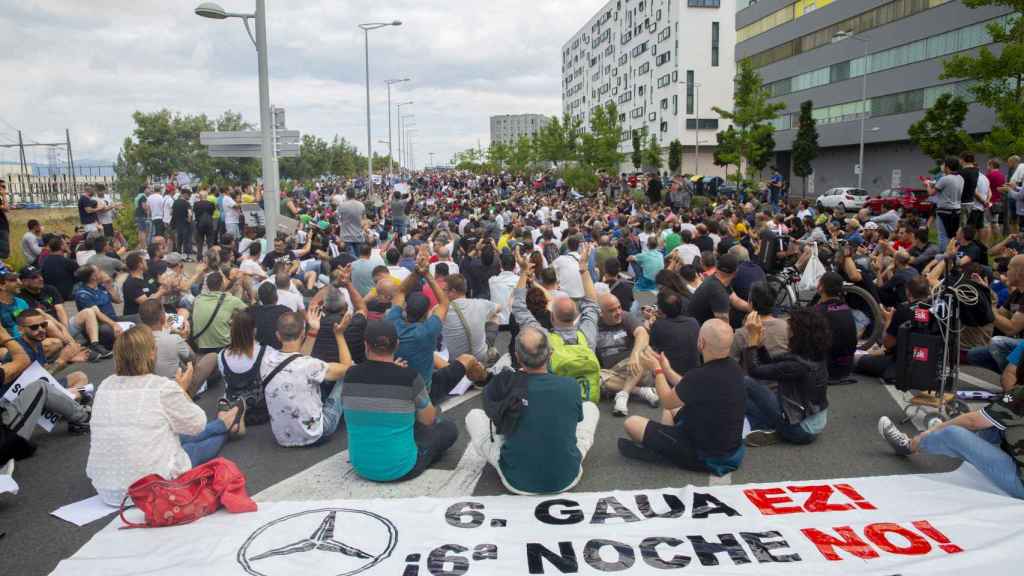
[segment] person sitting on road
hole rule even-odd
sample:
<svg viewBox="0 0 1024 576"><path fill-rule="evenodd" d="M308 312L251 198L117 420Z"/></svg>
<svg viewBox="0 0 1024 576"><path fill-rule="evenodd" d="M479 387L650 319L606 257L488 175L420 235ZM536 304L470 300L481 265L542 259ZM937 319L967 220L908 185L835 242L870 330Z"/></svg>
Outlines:
<svg viewBox="0 0 1024 576"><path fill-rule="evenodd" d="M684 296L672 289L661 289L657 299L657 312L650 326L650 344L653 351L664 353L674 371L683 376L700 364L700 354L697 345L700 327L693 318L685 314L684 305Z"/></svg>
<svg viewBox="0 0 1024 576"><path fill-rule="evenodd" d="M276 335L277 322L281 315L293 310L279 303L279 292L275 284L271 282L260 284L257 290L259 305L251 307L256 326L255 338L261 344L280 349L281 344Z"/></svg>
<svg viewBox="0 0 1024 576"><path fill-rule="evenodd" d="M821 346L822 342L830 341L830 329L827 319L819 312L808 307L791 310L788 320L788 353L773 358L764 345L765 327L758 312L750 313L744 324L747 334L747 344L743 352L742 364L748 375L746 381L747 403L746 413L752 430L745 440L747 446L764 446L775 443L780 439L793 444L810 444L823 431L827 423L828 398L827 346ZM776 383L776 390L772 391L765 382Z"/></svg>
<svg viewBox="0 0 1024 576"><path fill-rule="evenodd" d="M522 371L506 370L494 377L484 390L484 410L473 409L466 416L466 428L472 447L496 469L504 485L510 492L527 495L566 492L577 484L583 473L582 463L593 443L600 414L596 404L581 400L577 383L573 379L549 373L548 366L552 350L545 332L535 326L527 326L520 331L515 341L516 355Z"/></svg>
<svg viewBox="0 0 1024 576"><path fill-rule="evenodd" d="M195 300L192 311L192 338L194 345L201 354L218 352L230 342L230 324L232 316L236 310L247 308L245 304L240 298L223 291L225 278L221 272L212 272L206 276L205 289Z"/></svg>
<svg viewBox="0 0 1024 576"><path fill-rule="evenodd" d="M440 419L440 413L431 401L429 390L420 372L397 359L395 354L399 346L399 332L394 323L388 320L369 320L365 330L365 362L351 367L338 386L344 407L350 462L360 476L372 481L385 482L410 479L419 475L440 458L455 443L459 430L453 421Z"/></svg>
<svg viewBox="0 0 1024 576"><path fill-rule="evenodd" d="M762 345L773 359L788 352L789 327L786 319L774 315L775 304L777 295L774 289L766 282L758 282L750 287L750 301L754 312L758 314L763 330ZM747 347L748 333L745 327L741 327L735 333L730 355L736 362L742 362L742 353Z"/></svg>
<svg viewBox="0 0 1024 576"><path fill-rule="evenodd" d="M736 255L727 253L718 260L715 273L704 280L696 290L690 300L687 313L702 325L710 319L717 318L728 322L731 309L734 307L741 310L749 310L749 304L739 299L732 291L731 284L739 267L739 261Z"/></svg>
<svg viewBox="0 0 1024 576"><path fill-rule="evenodd" d="M745 452L742 435L746 397L743 373L739 365L728 356L734 333L725 320L711 319L702 325L697 343L705 364L687 373L685 380L673 370L664 354L656 355L652 352L645 352L644 361L655 374L655 381L663 412L660 422L637 416L630 416L624 424L628 439L619 439L619 451L626 457L654 461L667 460L682 468L698 471L707 471L720 476L738 469Z"/></svg>
<svg viewBox="0 0 1024 576"><path fill-rule="evenodd" d="M917 435L912 438L898 429L888 416L882 416L878 422L878 431L898 455L908 456L918 453L939 455L961 459L972 465L990 481L1008 495L1018 499L1024 499L1024 379L1018 371L1017 379L1012 388L986 407L959 415Z"/></svg>
<svg viewBox="0 0 1024 576"><path fill-rule="evenodd" d="M904 286L904 302L900 303L891 313L884 313L887 317L887 325L883 336L882 349L869 352L860 356L855 360L854 371L859 374L881 378L887 382L895 380L897 344L900 327L914 318L914 309L921 307L928 307L927 301L931 295L931 288L926 277L918 275L910 279Z"/></svg>
<svg viewBox="0 0 1024 576"><path fill-rule="evenodd" d="M100 340L110 342L124 331L116 321L118 317L112 303L122 303L123 299L110 277L96 267L87 265L79 268L76 274L80 284L74 292L74 300L79 311L94 307L102 314L97 314L97 319L103 322L113 333L113 335L101 333ZM108 342L106 348L112 347Z"/></svg>
<svg viewBox="0 0 1024 576"><path fill-rule="evenodd" d="M167 315L159 301L152 299L139 306L139 317L140 323L150 328L153 332L156 348L157 356L154 370L154 374L170 379L174 378L179 370L185 368L189 363L194 361L194 353L185 340L188 336L187 323L182 327L168 326Z"/></svg>
<svg viewBox="0 0 1024 576"><path fill-rule="evenodd" d="M574 378L580 383L582 398L597 401L600 396L600 363L595 353L599 312L593 281L585 263L588 261L591 248L589 244L583 244L580 248L580 264L577 272L580 276L584 294L578 311L575 303L566 293L555 296L551 304L551 314L552 330L546 331L552 350L551 368L553 373ZM513 292L512 313L521 330L529 325L541 326L540 321L530 311L526 304L527 285L534 277L534 264L520 257L519 265L522 272L517 288Z"/></svg>
<svg viewBox="0 0 1024 576"><path fill-rule="evenodd" d="M93 400L90 445L86 473L103 502L112 506L121 505L131 484L146 475L157 474L172 480L190 469L216 457L229 437L245 435L244 408L239 404L219 413L215 420L208 422L204 410L194 403L185 392L191 384L192 365L171 380L154 374L156 359L156 347L152 331L148 326L135 326L117 338L114 348L115 373L102 381Z"/></svg>
<svg viewBox="0 0 1024 576"><path fill-rule="evenodd" d="M601 382L604 391L614 394L613 415L623 417L628 415L628 402L631 395L635 395L645 401L653 407L657 407L658 399L653 386L652 373L641 364L641 355L650 343L650 336L643 322L624 311L617 297L609 293L603 293L598 296L600 312L595 353L601 365Z"/></svg>
<svg viewBox="0 0 1024 576"><path fill-rule="evenodd" d="M968 351L968 364L978 366L1001 374L1006 368L1009 356L1021 341L1021 337L1024 332L1024 254L1013 256L1009 263L1005 279L1009 289L1009 295L1002 307L993 304L994 327L999 335L993 336L987 346L978 346Z"/></svg>
<svg viewBox="0 0 1024 576"><path fill-rule="evenodd" d="M70 319L59 292L52 286L45 285L38 268L29 266L23 269L19 275L21 282L21 289L19 295L28 305L30 309L39 310L47 320L46 333L47 337L58 339L63 346L77 348L79 353L71 357L71 362L93 362L112 356L112 352L99 343L99 326L98 315L102 315L95 307L79 310ZM85 349L81 349L76 339L84 333L89 343Z"/></svg>
<svg viewBox="0 0 1024 576"><path fill-rule="evenodd" d="M457 357L467 353L481 362L492 364L497 360L497 353L493 346L493 340L497 332L497 318L498 306L490 300L467 297L467 281L461 274L453 274L448 276L447 289L447 297L449 301L449 312L445 318L443 325L444 342L451 357Z"/></svg>
<svg viewBox="0 0 1024 576"><path fill-rule="evenodd" d="M340 380L352 364L343 332L351 319L350 314L336 324L333 331L338 349L339 363L329 363L301 354L300 349L306 337L307 319L302 313L288 312L279 317L277 335L282 344L281 350L267 349L263 355L259 371L263 386L273 434L278 445L285 447L317 445L324 443L337 431L342 416L341 385L336 383L325 399L321 393L321 382Z"/></svg>
<svg viewBox="0 0 1024 576"><path fill-rule="evenodd" d="M853 313L843 298L843 278L836 272L827 272L819 280L817 289L820 299L815 308L826 315L831 329L831 341L828 368L830 383L844 383L848 381L853 368L854 356L858 344L857 331Z"/></svg>

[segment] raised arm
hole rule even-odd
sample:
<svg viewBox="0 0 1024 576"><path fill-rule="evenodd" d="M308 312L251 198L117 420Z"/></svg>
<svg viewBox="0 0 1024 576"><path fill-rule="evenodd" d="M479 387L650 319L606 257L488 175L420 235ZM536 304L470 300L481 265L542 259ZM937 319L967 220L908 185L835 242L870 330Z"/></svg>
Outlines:
<svg viewBox="0 0 1024 576"><path fill-rule="evenodd" d="M437 305L434 310L434 314L443 322L447 315L449 308L449 300L445 291L441 290L429 270L429 258L425 250L418 255L416 269L417 275L424 278L437 299Z"/></svg>
<svg viewBox="0 0 1024 576"><path fill-rule="evenodd" d="M327 363L327 371L325 379L331 381L338 380L344 376L353 363L346 341L344 337L344 333L352 319L353 314L350 309L346 314L334 327L333 331L338 349L339 359L338 363Z"/></svg>

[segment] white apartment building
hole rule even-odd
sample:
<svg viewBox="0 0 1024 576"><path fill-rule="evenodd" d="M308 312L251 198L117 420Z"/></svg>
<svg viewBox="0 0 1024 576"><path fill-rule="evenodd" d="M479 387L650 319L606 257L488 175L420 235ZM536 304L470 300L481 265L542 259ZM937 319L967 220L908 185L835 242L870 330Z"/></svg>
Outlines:
<svg viewBox="0 0 1024 576"><path fill-rule="evenodd" d="M684 145L683 172L713 175L723 172L711 162L717 133L728 126L711 108L732 109L735 33L735 0L610 0L562 47L563 111L579 119L586 131L592 109L613 101L617 104L622 128L620 151L626 154L622 171L631 170L632 134L638 130L646 144L651 134L656 135L666 158L669 144L677 138Z"/></svg>
<svg viewBox="0 0 1024 576"><path fill-rule="evenodd" d="M517 114L515 115L499 115L490 117L490 135L491 143L501 143L509 145L513 144L522 137L531 137L549 122L550 118L541 114Z"/></svg>

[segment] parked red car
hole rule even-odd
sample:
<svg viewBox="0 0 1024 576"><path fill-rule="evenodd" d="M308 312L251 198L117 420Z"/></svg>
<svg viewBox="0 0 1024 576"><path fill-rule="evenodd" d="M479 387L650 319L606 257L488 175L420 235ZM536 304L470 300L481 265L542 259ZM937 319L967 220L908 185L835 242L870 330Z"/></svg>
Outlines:
<svg viewBox="0 0 1024 576"><path fill-rule="evenodd" d="M892 209L901 208L907 213L915 213L927 216L933 212L934 205L927 201L927 190L907 187L888 189L882 191L879 196L869 198L866 205L875 215Z"/></svg>

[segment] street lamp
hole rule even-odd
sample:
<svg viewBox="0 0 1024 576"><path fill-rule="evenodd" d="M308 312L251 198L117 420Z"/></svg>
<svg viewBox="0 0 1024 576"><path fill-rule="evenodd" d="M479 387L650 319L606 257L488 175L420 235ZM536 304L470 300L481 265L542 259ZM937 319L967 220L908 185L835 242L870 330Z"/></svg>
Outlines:
<svg viewBox="0 0 1024 576"><path fill-rule="evenodd" d="M851 31L847 30L835 33L830 41L834 44L849 39L853 39L862 42L864 46L864 54L862 68L862 95L861 104L862 110L860 120L859 157L857 175L857 187L862 189L862 184L864 169L864 144L865 120L868 113L866 97L867 91L867 77L869 70L869 41L862 36Z"/></svg>
<svg viewBox="0 0 1024 576"><path fill-rule="evenodd" d="M266 26L266 0L256 0L254 13L234 13L225 11L220 5L212 2L205 2L196 7L194 11L198 16L211 19L222 20L229 18L242 18L246 31L256 48L258 56L258 66L259 86L262 168L264 187L266 234L267 245L272 246L276 235L279 212L279 187L276 154L273 133L273 118L270 105L268 52ZM255 37L249 25L249 19L255 20Z"/></svg>
<svg viewBox="0 0 1024 576"><path fill-rule="evenodd" d="M373 173L372 160L372 143L370 101L369 47L369 39L368 35L369 31L390 26L401 26L401 21L395 20L391 22L380 22L364 23L357 25L364 31L366 94L367 137L368 165L367 192L368 197L372 194L373 190L372 171Z"/></svg>
<svg viewBox="0 0 1024 576"><path fill-rule="evenodd" d="M699 175L699 155L700 133L699 120L700 120L699 97L699 92L702 85L700 82L692 82L695 93L695 111L696 115L695 126L695 176ZM684 81L679 83L680 85L688 85L692 83Z"/></svg>
<svg viewBox="0 0 1024 576"><path fill-rule="evenodd" d="M408 148L408 156L411 170L415 171L416 167L412 139L410 135L418 132L418 130L414 128L406 130L406 144Z"/></svg>
<svg viewBox="0 0 1024 576"><path fill-rule="evenodd" d="M399 172L401 174L403 153L402 148L402 135L401 131L402 121L402 117L401 110L402 106L407 106L415 103L412 101L406 101L396 105L397 109L398 122L399 126L398 131L398 146Z"/></svg>
<svg viewBox="0 0 1024 576"><path fill-rule="evenodd" d="M428 154L430 159L430 164L427 168L433 167L434 163L433 158L434 158L434 154L433 152L429 152Z"/></svg>
<svg viewBox="0 0 1024 576"><path fill-rule="evenodd" d="M399 115L399 140L400 170L403 162L408 162L407 150L404 146L406 136L405 129L415 124L408 124L408 120L415 118L415 114L408 114L406 115Z"/></svg>
<svg viewBox="0 0 1024 576"><path fill-rule="evenodd" d="M390 179L391 175L393 172L393 155L391 146L392 132L391 96L391 85L410 81L410 78L404 78L402 79L389 79L384 81L387 87L388 117L388 141L389 163L388 174Z"/></svg>

